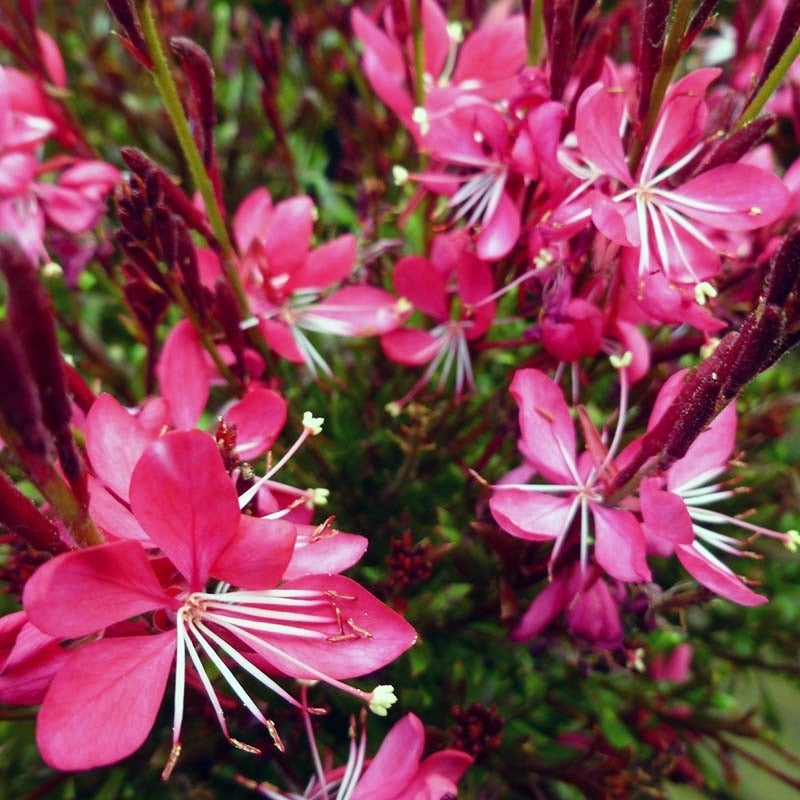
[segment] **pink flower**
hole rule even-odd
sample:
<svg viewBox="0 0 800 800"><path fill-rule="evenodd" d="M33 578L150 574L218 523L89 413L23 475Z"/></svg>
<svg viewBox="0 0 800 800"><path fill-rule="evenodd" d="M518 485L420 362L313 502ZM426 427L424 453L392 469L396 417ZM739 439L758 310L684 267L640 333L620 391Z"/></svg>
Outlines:
<svg viewBox="0 0 800 800"><path fill-rule="evenodd" d="M385 354L395 362L412 366L429 364L424 374L412 391L429 381L438 370L440 374L439 386L441 390L452 371L456 395L475 388L469 343L485 335L493 320L496 306L491 298L493 283L488 266L465 248L465 236L454 234L436 236L431 248L431 260L414 256L404 257L396 264L393 277L395 290L417 309L431 316L438 324L430 330L407 327L386 333L381 338L381 345Z"/></svg>
<svg viewBox="0 0 800 800"><path fill-rule="evenodd" d="M179 755L188 659L205 690L227 739L244 750L256 751L229 736L222 709L202 659L207 659L246 708L269 730L277 746L282 746L275 730L232 671L237 668L296 706L297 702L264 670L264 666L296 678L320 680L357 696L381 713L390 699L383 688L370 693L347 686L340 679L366 674L389 662L415 642L413 628L350 579L332 575L312 575L290 581L282 581L295 545L295 528L286 522L254 519L240 514L238 499L213 439L197 430L168 433L147 447L134 469L130 486L130 510L162 555L149 559L139 542L123 540L66 554L43 565L26 584L23 601L31 622L46 634L67 640L99 635L110 626L145 614L150 634L96 639L71 652L51 683L38 716L37 741L44 760L65 771L114 763L139 748L152 727L174 663L175 676L172 754L164 772L168 777Z"/></svg>
<svg viewBox="0 0 800 800"><path fill-rule="evenodd" d="M575 128L578 150L588 167L579 167L564 150L562 162L585 182L566 200L564 210L555 212L554 220L568 228L580 219L591 219L600 232L613 241L638 252L638 284L646 283L649 274L660 270L671 282L697 284L717 274L720 268L719 250L724 246L718 231L749 231L769 224L781 217L788 200L787 189L777 177L747 164L726 164L701 173L676 185L675 180L705 146L706 106L702 97L720 70L707 67L689 74L671 87L635 176L630 173L621 136L625 115L625 96L620 88L597 83L585 90L578 103ZM590 186L596 187L583 202L583 209L575 214L576 197Z"/></svg>
<svg viewBox="0 0 800 800"><path fill-rule="evenodd" d="M306 332L351 337L379 335L397 327L407 316L405 304L377 287L366 285L351 285L329 291L351 275L356 257L356 241L352 235L345 235L311 249L315 209L310 197L295 197L274 205L266 189L259 189L248 195L237 210L234 220L234 233L241 258L239 267L254 317L245 324L258 325L270 347L287 360L305 364L315 375L320 372L331 376L330 367Z"/></svg>
<svg viewBox="0 0 800 800"><path fill-rule="evenodd" d="M424 77L427 90L446 87L493 102L506 99L516 86L518 73L524 66L527 54L524 20L520 14L507 16L502 11L489 14L478 28L460 41L459 31L448 23L439 5L431 0L423 0L420 6L423 35ZM388 5L383 15L383 31L358 8L352 9L351 20L354 31L364 46L362 61L364 71L374 90L384 103L397 114L414 136L418 129L413 120L414 101L408 79L414 69L410 37L399 38L400 24L407 29L408 9L405 2L405 19L398 25L395 7Z"/></svg>
<svg viewBox="0 0 800 800"><path fill-rule="evenodd" d="M570 536L574 521L579 529L580 562L584 571L588 565L590 538L590 516L594 521L594 559L607 574L622 581L649 581L651 576L645 560L645 540L639 524L633 514L625 509L608 507L604 503L604 482L611 467L611 458L621 432L620 427L606 456L588 451L577 459L574 425L560 389L549 377L534 369L517 370L510 386L518 405L521 434L518 446L525 459L548 483L536 484L499 484L494 486L489 508L498 524L514 536L533 541L553 540L555 544L550 560L551 567ZM620 421L625 417L625 400L620 409Z"/></svg>
<svg viewBox="0 0 800 800"><path fill-rule="evenodd" d="M319 773L302 795L281 792L275 787L264 783L252 787L271 800L312 800L323 797L339 800L444 800L457 795L457 782L473 761L466 753L454 750L444 750L436 752L422 760L425 738L422 722L413 713L409 713L397 722L387 734L375 756L364 770L366 737L363 727L358 743L352 731L349 757L345 766ZM316 755L316 744L312 741L312 749Z"/></svg>
<svg viewBox="0 0 800 800"><path fill-rule="evenodd" d="M735 405L731 402L697 438L684 457L673 464L662 476L646 478L640 483L639 494L644 531L653 552L668 556L673 550L684 567L698 582L722 597L742 605L752 606L767 603L767 598L756 593L708 548L714 548L736 555L755 555L742 550L742 543L731 536L717 532L708 525L730 524L750 532L753 536L766 535L788 541L788 536L715 511L707 507L734 494L717 480L727 468L734 445L737 423ZM669 378L660 391L647 428L652 429L675 397L686 374L684 369Z"/></svg>

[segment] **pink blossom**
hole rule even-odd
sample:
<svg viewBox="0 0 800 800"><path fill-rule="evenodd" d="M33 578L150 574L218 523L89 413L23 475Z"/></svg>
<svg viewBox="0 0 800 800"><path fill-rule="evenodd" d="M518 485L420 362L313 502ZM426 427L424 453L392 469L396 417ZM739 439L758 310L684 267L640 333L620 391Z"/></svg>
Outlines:
<svg viewBox="0 0 800 800"><path fill-rule="evenodd" d="M150 634L96 639L76 649L59 669L44 699L37 723L37 742L47 763L68 771L113 763L138 749L151 729L174 663L175 669L173 747L165 778L180 754L188 657L215 711L224 735L235 745L252 753L257 750L232 738L203 660L211 662L231 690L282 747L275 729L233 673L237 667L292 704L298 703L264 670L264 666L296 678L320 680L359 697L380 713L389 699L383 689L371 693L351 688L340 679L366 674L394 659L415 641L414 629L353 581L336 575L312 575L290 581L282 581L295 545L296 532L291 524L242 516L238 499L213 439L200 431L177 431L161 437L146 448L133 471L130 486L130 510L162 555L150 559L138 542L123 540L66 554L44 564L26 584L23 601L32 624L50 636L73 639L98 634L113 624L145 615L150 619Z"/></svg>
<svg viewBox="0 0 800 800"><path fill-rule="evenodd" d="M734 492L717 480L726 470L734 447L737 422L735 404L729 404L696 439L683 458L674 463L662 476L645 478L640 485L639 494L643 526L649 545L654 552L667 556L673 550L684 567L698 582L722 597L743 605L760 605L768 600L755 592L712 552L710 547L736 555L755 555L742 550L742 543L733 537L716 531L708 525L729 524L750 532L753 536L768 535L788 541L788 536L722 513L707 507L732 496ZM653 428L675 397L686 374L685 370L672 375L662 388L654 406L648 428Z"/></svg>
<svg viewBox="0 0 800 800"><path fill-rule="evenodd" d="M310 197L299 196L274 204L266 189L258 189L245 198L234 216L234 234L240 255L239 268L254 317L244 325L258 325L269 346L282 357L296 363L305 363L314 375L320 372L331 376L331 368L306 332L351 337L379 335L397 327L408 315L405 303L373 285L341 285L353 272L356 256L356 239L349 234L338 237L315 248L311 247L315 209ZM204 257L204 280L211 281L222 272L212 258Z"/></svg>
<svg viewBox="0 0 800 800"><path fill-rule="evenodd" d="M489 508L499 525L514 536L533 541L553 540L555 544L550 560L551 568L576 524L579 530L580 560L583 570L588 566L590 538L590 516L594 520L594 560L609 575L622 581L649 581L651 575L645 559L645 540L638 521L629 510L604 505L604 482L612 468L611 457L619 439L620 427L606 456L588 451L577 458L574 425L560 389L550 378L534 368L516 371L510 390L518 403L521 434L518 446L525 459L548 483L534 484L501 483L493 487ZM621 421L626 413L624 399L619 413Z"/></svg>
<svg viewBox="0 0 800 800"><path fill-rule="evenodd" d="M273 786L265 783L253 786L263 795L272 800L316 800L323 797L339 800L444 800L457 795L457 783L473 760L468 754L454 750L442 750L422 759L425 741L423 724L415 714L409 713L397 722L386 735L378 751L365 769L366 732L362 727L362 733L357 742L355 731L351 732L349 757L345 766L322 772L320 758L315 758L320 771L303 794L283 793ZM316 744L312 739L312 750L316 754Z"/></svg>
<svg viewBox="0 0 800 800"><path fill-rule="evenodd" d="M489 14L478 28L460 41L460 29L449 25L439 5L431 0L423 0L420 5L423 35L424 79L426 91L448 87L492 102L506 99L516 86L518 72L524 67L527 53L523 15ZM408 76L413 77L413 54L410 38L400 41L394 7L388 5L383 13L383 30L357 7L350 13L353 29L364 46L362 61L364 71L374 90L384 103L397 114L409 130L416 135L416 125L413 119L414 104L412 87L408 83ZM406 21L409 12L405 3Z"/></svg>
<svg viewBox="0 0 800 800"><path fill-rule="evenodd" d="M562 151L563 163L585 181L566 201L563 209L554 213L554 223L568 228L579 220L590 218L603 235L625 247L634 248L638 255L636 293L651 273L661 270L670 282L697 284L716 275L720 268L719 252L725 247L719 231L748 231L771 224L781 216L788 201L787 189L777 177L752 166L739 163L722 165L681 181L680 175L703 149L707 109L703 98L708 86L719 74L718 69L706 68L690 73L670 88L635 176L630 173L621 136L625 119L625 94L617 87L597 83L583 91L576 112L575 137L579 153L587 165L581 167L566 150ZM577 197L591 186L595 188L583 198L581 211Z"/></svg>
<svg viewBox="0 0 800 800"><path fill-rule="evenodd" d="M393 277L395 290L415 308L431 317L438 323L430 330L408 327L386 333L381 338L381 345L385 354L395 362L412 366L428 364L428 368L415 388L429 381L438 370L440 374L439 387L440 391L452 371L456 395L475 388L469 343L485 335L494 317L495 305L491 297L493 282L488 266L465 248L464 236L457 233L437 236L432 244L430 260L415 256L404 257L395 265Z"/></svg>

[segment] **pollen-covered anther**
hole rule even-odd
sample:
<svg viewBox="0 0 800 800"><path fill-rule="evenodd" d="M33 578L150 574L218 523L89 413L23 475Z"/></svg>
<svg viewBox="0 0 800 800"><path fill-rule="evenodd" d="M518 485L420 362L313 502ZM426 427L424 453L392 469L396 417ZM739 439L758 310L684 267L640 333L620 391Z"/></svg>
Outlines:
<svg viewBox="0 0 800 800"><path fill-rule="evenodd" d="M161 775L162 781L168 781L179 759L182 749L182 745L178 742L173 745L167 761L162 771Z"/></svg>
<svg viewBox="0 0 800 800"><path fill-rule="evenodd" d="M757 206L753 206L748 210L748 214L751 216L758 216L762 214L763 213L761 208Z"/></svg>
<svg viewBox="0 0 800 800"><path fill-rule="evenodd" d="M335 519L335 516L330 516L317 526L309 538L310 544L325 538L329 538L338 534L338 531L332 528L332 524Z"/></svg>

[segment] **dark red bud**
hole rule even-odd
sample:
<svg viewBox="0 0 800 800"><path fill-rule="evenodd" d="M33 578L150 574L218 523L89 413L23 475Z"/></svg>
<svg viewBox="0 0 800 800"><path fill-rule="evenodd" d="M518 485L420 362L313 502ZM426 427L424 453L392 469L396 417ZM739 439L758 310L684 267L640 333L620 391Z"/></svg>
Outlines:
<svg viewBox="0 0 800 800"><path fill-rule="evenodd" d="M734 133L718 141L703 160L700 171L706 171L718 166L736 162L763 141L776 119L771 113L758 118Z"/></svg>
<svg viewBox="0 0 800 800"><path fill-rule="evenodd" d="M216 123L216 115L214 99L214 72L212 62L205 50L192 40L184 37L175 37L170 40L171 48L178 58L189 83L193 100L193 107L190 111L190 116L196 124L195 129L202 134L199 148L205 165L209 168L213 159L213 134Z"/></svg>
<svg viewBox="0 0 800 800"><path fill-rule="evenodd" d="M800 274L800 226L795 226L784 239L780 247L771 260L765 288L764 299L766 304L780 307L784 306L791 293L796 291Z"/></svg>
<svg viewBox="0 0 800 800"><path fill-rule="evenodd" d="M4 473L0 473L0 526L18 535L35 549L56 554L67 551L69 549L60 537L57 528L48 520L41 513L26 496L21 493L10 481Z"/></svg>
<svg viewBox="0 0 800 800"><path fill-rule="evenodd" d="M752 99L767 79L782 57L800 30L800 0L787 0L781 17L777 24L773 38L767 50L759 77L753 85L748 100Z"/></svg>
<svg viewBox="0 0 800 800"><path fill-rule="evenodd" d="M121 40L131 54L147 69L152 69L153 63L148 54L147 47L139 23L134 6L131 0L106 0L109 8L124 32L125 38Z"/></svg>
<svg viewBox="0 0 800 800"><path fill-rule="evenodd" d="M637 119L642 123L647 116L650 105L653 83L662 63L664 43L671 7L671 0L649 0L645 4L642 14L639 62L638 101Z"/></svg>
<svg viewBox="0 0 800 800"><path fill-rule="evenodd" d="M241 318L235 296L227 282L222 279L218 279L215 285L215 312L217 320L225 334L226 340L236 357L239 377L243 379L245 372L244 358L245 346L245 338L241 326Z"/></svg>

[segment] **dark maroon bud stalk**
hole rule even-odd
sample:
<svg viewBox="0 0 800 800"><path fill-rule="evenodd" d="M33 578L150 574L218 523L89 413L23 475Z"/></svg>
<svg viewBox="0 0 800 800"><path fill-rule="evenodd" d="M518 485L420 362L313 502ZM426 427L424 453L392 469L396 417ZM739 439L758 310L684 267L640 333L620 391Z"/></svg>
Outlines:
<svg viewBox="0 0 800 800"><path fill-rule="evenodd" d="M772 258L766 281L764 296L764 302L768 305L783 307L791 294L796 291L800 280L800 225L796 225L786 236L779 249Z"/></svg>
<svg viewBox="0 0 800 800"><path fill-rule="evenodd" d="M638 103L637 118L642 125L647 117L650 105L653 83L662 63L664 44L670 14L671 4L670 0L649 0L645 4L642 14L639 59Z"/></svg>
<svg viewBox="0 0 800 800"><path fill-rule="evenodd" d="M775 33L767 51L759 76L752 88L748 97L748 102L752 99L767 79L780 60L783 55L800 29L800 0L788 0L784 8L783 13L775 29Z"/></svg>
<svg viewBox="0 0 800 800"><path fill-rule="evenodd" d="M8 427L18 435L21 445L32 453L42 457L46 455L48 447L48 437L41 419L41 407L36 386L17 336L10 331L4 322L0 327L0 414Z"/></svg>
<svg viewBox="0 0 800 800"><path fill-rule="evenodd" d="M173 217L174 225L175 249L175 264L181 275L183 289L186 296L192 306L202 318L206 317L207 306L205 289L201 283L195 250L187 226L180 217Z"/></svg>
<svg viewBox="0 0 800 800"><path fill-rule="evenodd" d="M763 141L776 119L775 115L767 114L754 120L734 133L720 140L714 145L704 159L698 171L705 171L724 164L734 163L740 159Z"/></svg>
<svg viewBox="0 0 800 800"><path fill-rule="evenodd" d="M116 231L115 238L129 260L127 267L129 272L139 272L151 282L166 292L170 291L164 276L159 269L155 256L143 246L131 240L128 234L124 231Z"/></svg>
<svg viewBox="0 0 800 800"><path fill-rule="evenodd" d="M574 54L574 24L572 3L561 0L555 0L553 6L552 25L548 32L548 50L551 62L550 81L551 94L553 99L560 100L570 76Z"/></svg>
<svg viewBox="0 0 800 800"><path fill-rule="evenodd" d="M696 38L706 27L717 4L717 0L703 0L694 13L690 21L685 35L681 44L681 52L684 53L690 48Z"/></svg>
<svg viewBox="0 0 800 800"><path fill-rule="evenodd" d="M211 60L203 48L190 39L183 37L175 37L170 40L170 47L177 57L189 83L194 103L191 116L196 117L193 121L197 122L196 131L202 134L202 140L198 144L204 163L207 168L213 163L213 135L216 122L216 115L214 99L214 72Z"/></svg>
<svg viewBox="0 0 800 800"><path fill-rule="evenodd" d="M228 344L236 357L239 378L243 380L245 376L244 358L245 346L245 338L241 326L241 318L235 296L228 283L222 279L218 279L215 285L214 307L216 318L225 335Z"/></svg>
<svg viewBox="0 0 800 800"><path fill-rule="evenodd" d="M785 316L782 309L773 305L767 305L761 310L749 315L743 324L736 345L730 356L731 369L722 389L721 398L724 404L733 399L744 386L758 374L775 361L783 342L785 327Z"/></svg>
<svg viewBox="0 0 800 800"><path fill-rule="evenodd" d="M683 457L693 443L713 419L717 412L718 400L720 393L720 382L715 372L706 375L706 380L700 382L686 404L679 409L679 417L677 423L667 436L662 455L658 462L658 471L664 471L673 463ZM680 395L675 402L680 401Z"/></svg>
<svg viewBox="0 0 800 800"><path fill-rule="evenodd" d="M185 221L189 227L202 235L212 247L219 250L219 245L202 211L196 208L180 188L174 183L163 169L138 149L129 147L122 147L120 153L126 165L144 181L152 180L151 173L157 174L163 196L163 202L172 212L180 215Z"/></svg>
<svg viewBox="0 0 800 800"><path fill-rule="evenodd" d="M158 242L162 260L168 269L172 269L176 263L177 250L176 237L176 217L164 206L160 206L153 209L153 226Z"/></svg>
<svg viewBox="0 0 800 800"><path fill-rule="evenodd" d="M41 514L31 501L16 488L4 473L0 473L0 527L4 528L24 539L34 549L56 554L69 550L66 544L60 537L57 528Z"/></svg>
<svg viewBox="0 0 800 800"><path fill-rule="evenodd" d="M36 268L12 238L0 234L0 268L5 274L8 286L8 300L7 317L10 327L18 336L38 389L44 425L53 435L63 471L79 499L88 501L83 463L75 445L70 426L72 407L68 393L63 361L58 342L53 311L49 296L40 282Z"/></svg>
<svg viewBox="0 0 800 800"><path fill-rule="evenodd" d="M153 63L149 55L132 0L106 0L109 8L124 32L125 36L122 41L127 50L148 70L152 69Z"/></svg>

